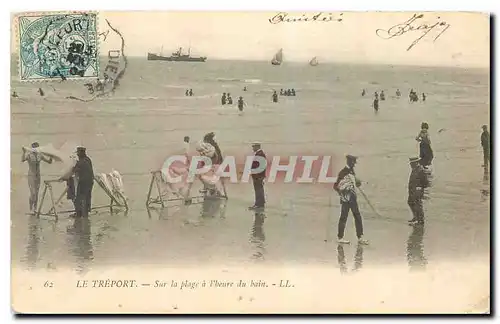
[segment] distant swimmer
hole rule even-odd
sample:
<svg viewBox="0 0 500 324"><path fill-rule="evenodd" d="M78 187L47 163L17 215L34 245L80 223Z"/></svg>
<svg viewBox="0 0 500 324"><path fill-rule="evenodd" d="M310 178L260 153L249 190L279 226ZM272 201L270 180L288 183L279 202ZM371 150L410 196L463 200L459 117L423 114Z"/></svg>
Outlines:
<svg viewBox="0 0 500 324"><path fill-rule="evenodd" d="M410 102L418 102L418 97L417 93L412 90L414 89L411 89L409 96Z"/></svg>
<svg viewBox="0 0 500 324"><path fill-rule="evenodd" d="M274 91L272 97L272 101L275 103L279 102L278 101L278 95L276 91Z"/></svg>
<svg viewBox="0 0 500 324"><path fill-rule="evenodd" d="M243 112L244 106L246 106L246 103L244 101L242 96L240 96L238 100L238 108L240 112Z"/></svg>
<svg viewBox="0 0 500 324"><path fill-rule="evenodd" d="M286 94L284 92L283 89L280 90L280 95L282 96Z"/></svg>
<svg viewBox="0 0 500 324"><path fill-rule="evenodd" d="M288 89L286 91L286 96L290 96L291 95L291 91L292 90Z"/></svg>
<svg viewBox="0 0 500 324"><path fill-rule="evenodd" d="M226 93L224 92L221 99L221 104L224 105L226 104Z"/></svg>
<svg viewBox="0 0 500 324"><path fill-rule="evenodd" d="M365 89L363 89L361 95L361 96L365 96L366 92Z"/></svg>
<svg viewBox="0 0 500 324"><path fill-rule="evenodd" d="M44 91L40 88L39 87L38 92L40 96L44 96Z"/></svg>
<svg viewBox="0 0 500 324"><path fill-rule="evenodd" d="M229 92L227 95L227 102L230 106L231 105L233 104L233 100Z"/></svg>
<svg viewBox="0 0 500 324"><path fill-rule="evenodd" d="M103 91L104 93L104 86L102 82L98 79L96 83L96 86L95 87L97 91L102 93Z"/></svg>
<svg viewBox="0 0 500 324"><path fill-rule="evenodd" d="M373 103L373 107L376 113L378 112L379 108L379 99L376 97L375 96Z"/></svg>
<svg viewBox="0 0 500 324"><path fill-rule="evenodd" d="M378 102L379 96L377 90L374 94L375 100L376 98Z"/></svg>
<svg viewBox="0 0 500 324"><path fill-rule="evenodd" d="M14 91L12 93L12 97L14 98L18 98L18 94Z"/></svg>
<svg viewBox="0 0 500 324"><path fill-rule="evenodd" d="M187 90L186 89L185 96L189 96L189 90Z"/></svg>
<svg viewBox="0 0 500 324"><path fill-rule="evenodd" d="M295 89L291 89L291 94L292 96L296 96Z"/></svg>
<svg viewBox="0 0 500 324"><path fill-rule="evenodd" d="M425 93L422 93L422 101L425 102L426 101L426 97Z"/></svg>
<svg viewBox="0 0 500 324"><path fill-rule="evenodd" d="M247 87L245 86L243 89L243 91L247 91Z"/></svg>
<svg viewBox="0 0 500 324"><path fill-rule="evenodd" d="M190 137L188 136L184 136L184 152L187 157L190 153Z"/></svg>
<svg viewBox="0 0 500 324"><path fill-rule="evenodd" d="M396 97L399 97L397 98L401 97L401 93L399 89L399 87L396 92Z"/></svg>
<svg viewBox="0 0 500 324"><path fill-rule="evenodd" d="M189 96L193 96L193 91L191 88L189 91Z"/></svg>
<svg viewBox="0 0 500 324"><path fill-rule="evenodd" d="M380 99L381 101L385 101L385 94L383 90L382 90L380 95Z"/></svg>

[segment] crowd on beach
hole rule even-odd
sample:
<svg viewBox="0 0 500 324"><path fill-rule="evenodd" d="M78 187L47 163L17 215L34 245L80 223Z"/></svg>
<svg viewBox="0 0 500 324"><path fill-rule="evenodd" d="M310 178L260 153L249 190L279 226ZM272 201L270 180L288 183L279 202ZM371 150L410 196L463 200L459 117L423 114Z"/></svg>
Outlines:
<svg viewBox="0 0 500 324"><path fill-rule="evenodd" d="M430 184L429 177L432 173L431 165L434 158L429 131L429 126L428 122L422 122L420 130L415 139L419 142L419 149L418 156L409 158L411 172L408 182L408 198L407 203L413 216L409 223L413 225L423 225L425 220L423 207L424 191ZM360 189L362 183L357 177L354 170L358 157L353 155L346 155L346 167L339 172L333 188L339 195L341 204L341 213L338 225L338 232L337 239L339 243L350 243L344 237L344 231L349 211L352 211L355 221L356 232L359 244L369 244L364 237L363 224L357 201L357 193ZM61 178L61 181L67 181L69 186L71 185L69 179L73 176L79 179L75 193L71 199L74 205L77 217L86 217L91 209L91 195L94 176L91 159L86 155L86 147L77 147L78 160L69 178ZM30 149L23 149L22 162L28 162L29 167L28 178L28 184L30 189L29 206L32 213L36 210L40 185L40 162L52 163L52 158L39 151L39 143L33 143ZM215 138L215 132L209 132L197 145L196 150L197 154L209 157L214 165L220 165L224 157L221 149ZM253 210L265 208L264 182L266 175L265 171L252 175L255 197L254 204L249 208ZM480 143L483 149L483 166L486 174L489 168L490 156L490 136L487 125L483 125ZM200 179L204 186L204 194L211 196L222 196L222 191L201 175ZM271 98L273 103L277 103L280 96L296 96L295 89L281 89L279 94L274 89ZM385 101L387 97L383 89L380 94L375 90L373 107L377 113L379 109L379 101ZM423 92L420 97L415 90L411 89L408 96L410 102L426 101L427 97ZM252 146L255 156L266 157L260 142L254 142ZM222 93L221 100L222 105L233 105L233 100L230 93ZM239 96L237 103L238 108L241 113L246 105L243 96ZM186 155L189 150L190 138L186 135L184 142L187 148ZM193 96L193 88L185 91L185 96ZM398 88L395 93L395 98L401 98L401 92ZM40 96L45 95L40 87L38 91ZM366 90L363 89L361 95L366 96ZM13 92L12 97L18 97L17 93ZM247 91L246 86L243 91Z"/></svg>

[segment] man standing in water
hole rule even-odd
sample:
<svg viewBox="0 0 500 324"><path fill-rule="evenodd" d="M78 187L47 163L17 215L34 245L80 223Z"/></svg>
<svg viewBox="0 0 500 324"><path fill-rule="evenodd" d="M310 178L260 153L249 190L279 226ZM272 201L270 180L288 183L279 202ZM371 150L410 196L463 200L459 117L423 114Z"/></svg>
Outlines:
<svg viewBox="0 0 500 324"><path fill-rule="evenodd" d="M373 103L373 107L375 111L375 113L377 113L379 109L379 101L378 97L375 97Z"/></svg>
<svg viewBox="0 0 500 324"><path fill-rule="evenodd" d="M243 111L245 104L245 103L242 96L240 96L238 100L238 108L240 112L244 112Z"/></svg>
<svg viewBox="0 0 500 324"><path fill-rule="evenodd" d="M424 217L423 204L422 202L424 194L424 190L428 185L428 180L426 175L420 163L420 157L409 158L411 168L411 172L408 185L408 200L407 202L413 214L413 218L409 222L411 226L416 224L423 225L424 223Z"/></svg>
<svg viewBox="0 0 500 324"><path fill-rule="evenodd" d="M253 206L249 207L249 210L253 210L257 209L264 208L265 203L264 180L266 176L266 168L262 171L258 173L253 173L253 171L259 167L259 161L254 160L252 164L252 180L254 188L255 196L255 202ZM254 153L254 156L258 156L266 160L266 156L261 148L261 144L258 142L253 142L252 145L252 149Z"/></svg>
<svg viewBox="0 0 500 324"><path fill-rule="evenodd" d="M28 175L28 183L30 191L29 204L31 213L35 212L37 207L38 197L40 186L41 178L40 169L40 165L41 161L51 164L53 160L52 158L48 158L42 153L38 151L39 145L38 141L31 144L32 149L29 152L23 147L22 163L23 162L27 161L29 166Z"/></svg>
<svg viewBox="0 0 500 324"><path fill-rule="evenodd" d="M346 239L344 239L344 233L349 211L352 210L355 222L356 234L359 242L357 243L367 245L368 241L363 238L363 224L361 215L359 211L357 200L356 187L361 187L361 182L355 176L354 167L357 162L357 157L352 155L347 155L346 160L347 166L342 169L339 173L336 181L333 187L340 197L341 207L341 213L338 225L338 243L345 244L351 243Z"/></svg>
<svg viewBox="0 0 500 324"><path fill-rule="evenodd" d="M483 154L484 162L483 166L486 170L488 168L490 160L490 133L488 132L487 125L483 125L482 127L483 131L481 135L481 145L483 149Z"/></svg>
<svg viewBox="0 0 500 324"><path fill-rule="evenodd" d="M278 96L276 91L274 91L272 97L272 99L273 103L277 103L278 101Z"/></svg>
<svg viewBox="0 0 500 324"><path fill-rule="evenodd" d="M190 153L190 137L188 136L184 136L184 142L183 140L184 148L184 153L187 157Z"/></svg>
<svg viewBox="0 0 500 324"><path fill-rule="evenodd" d="M82 147L78 147L77 152L78 160L73 170L78 180L77 194L75 200L75 209L77 217L87 216L91 209L91 197L94 179L93 167L91 159L86 155L86 148Z"/></svg>

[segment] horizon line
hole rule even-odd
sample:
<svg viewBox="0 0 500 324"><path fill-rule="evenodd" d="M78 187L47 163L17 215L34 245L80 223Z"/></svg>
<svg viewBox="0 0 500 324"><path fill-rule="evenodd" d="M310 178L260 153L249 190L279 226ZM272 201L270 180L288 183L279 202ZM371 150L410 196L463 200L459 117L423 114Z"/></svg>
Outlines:
<svg viewBox="0 0 500 324"><path fill-rule="evenodd" d="M407 63L399 63L377 62L355 61L331 61L323 61L318 65L325 64L340 65L344 64L351 65L371 65L380 66L403 67L411 67L434 68L443 68L466 69L470 69L491 70L491 64L487 66L471 65L435 65L429 64L427 65ZM232 58L224 58L216 57L203 62L172 62L175 63L193 63L200 64L212 61L219 61L252 62L265 62L269 63L271 60L261 59L254 59ZM302 64L306 65L310 62L307 60L288 60L283 62L285 66L287 62L288 63L297 64ZM146 55L138 55L134 54L130 55L127 55L127 57L132 58L142 58L147 62L147 52ZM98 56L102 59L106 59L108 57L104 55ZM11 53L11 56L18 57L18 53ZM173 63L168 61L158 61L161 62L166 62Z"/></svg>
<svg viewBox="0 0 500 324"><path fill-rule="evenodd" d="M336 64L341 65L341 64L364 65L381 65L390 66L411 67L452 68L462 68L487 69L491 69L491 65L487 66L469 65L426 65L406 63L397 63L377 62L355 61L329 61L324 60L322 64L321 61L319 65L324 64ZM253 62L269 62L272 60L260 59L254 59L232 58L224 58L216 57L209 60L207 56L207 60L204 62L179 62L182 63L204 63L212 61L230 61ZM291 63L295 64L300 63L308 64L310 62L307 60L286 60L281 64ZM145 56L139 55L127 55L127 57L132 58L144 58L147 62L147 53ZM102 55L99 57L106 58L107 56ZM169 60L164 62L170 62ZM172 62L175 63L180 63L178 62Z"/></svg>

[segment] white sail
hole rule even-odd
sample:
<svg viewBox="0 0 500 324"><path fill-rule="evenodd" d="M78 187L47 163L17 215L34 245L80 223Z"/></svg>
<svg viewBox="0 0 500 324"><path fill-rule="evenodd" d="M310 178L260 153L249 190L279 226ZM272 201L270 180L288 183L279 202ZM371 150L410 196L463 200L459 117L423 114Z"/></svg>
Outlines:
<svg viewBox="0 0 500 324"><path fill-rule="evenodd" d="M317 57L313 57L310 61L309 64L312 66L317 66L319 63L317 59Z"/></svg>
<svg viewBox="0 0 500 324"><path fill-rule="evenodd" d="M283 59L283 49L280 49L274 56L271 62L274 65L280 65L282 63Z"/></svg>

